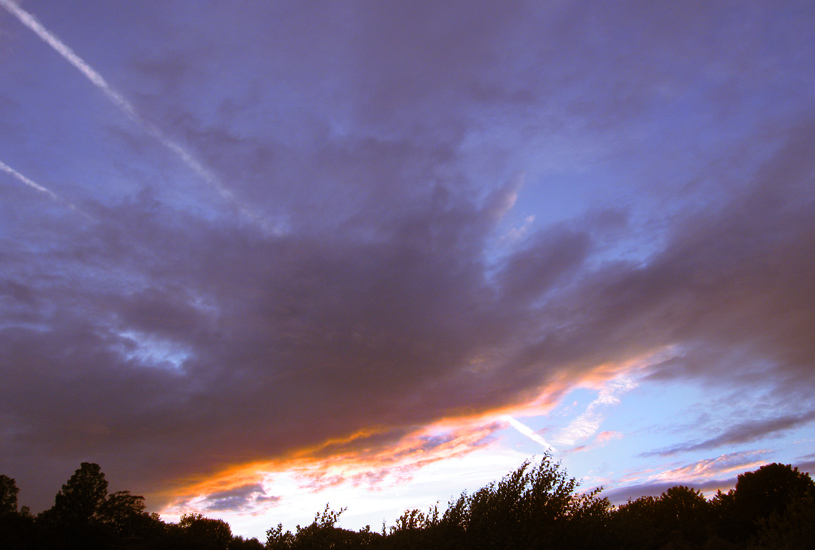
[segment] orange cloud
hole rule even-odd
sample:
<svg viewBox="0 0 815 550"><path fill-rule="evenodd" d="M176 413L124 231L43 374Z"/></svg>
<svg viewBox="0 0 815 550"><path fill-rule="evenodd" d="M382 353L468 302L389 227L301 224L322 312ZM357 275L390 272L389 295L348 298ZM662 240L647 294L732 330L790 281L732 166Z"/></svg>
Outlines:
<svg viewBox="0 0 815 550"><path fill-rule="evenodd" d="M649 478L654 481L674 482L703 481L728 474L739 473L757 468L766 462L762 457L770 451L758 450L756 451L736 452L698 461L687 465L662 472Z"/></svg>
<svg viewBox="0 0 815 550"><path fill-rule="evenodd" d="M248 464L224 471L211 478L177 489L162 513L173 516L189 511L201 511L206 508L208 495L218 494L248 485L262 483L273 493L276 478L285 475L294 480L300 491L317 492L340 485L363 486L371 490L380 490L408 481L416 470L434 462L464 455L490 444L492 434L502 425L498 422L485 422L480 418L466 419L457 422L447 421L416 430L404 436L394 445L381 448L354 448L351 444L377 435L372 431L361 432L345 438L329 441L318 447L300 451L288 459ZM327 454L327 448L336 452Z"/></svg>
<svg viewBox="0 0 815 550"><path fill-rule="evenodd" d="M621 432L613 431L604 431L597 435L596 440L598 445L602 446L614 439L620 439L624 436Z"/></svg>
<svg viewBox="0 0 815 550"><path fill-rule="evenodd" d="M400 431L384 426L372 426L341 437L332 438L311 447L300 449L278 459L240 464L209 477L180 484L164 495L168 504L161 513L177 515L186 511L205 511L209 495L219 494L255 484L263 484L267 491L264 507L274 502L275 484L284 477L300 491L316 493L343 485L377 491L410 481L417 470L435 462L462 456L492 444L494 432L506 427L502 417L509 415L522 417L548 414L558 405L565 394L577 385L602 390L613 380L627 373L635 373L651 363L662 351L622 364L603 364L576 380L573 375L564 374L537 392L534 398L526 402L478 413L443 419L426 426ZM619 432L605 431L598 435L593 446L602 445L615 438L623 437Z"/></svg>

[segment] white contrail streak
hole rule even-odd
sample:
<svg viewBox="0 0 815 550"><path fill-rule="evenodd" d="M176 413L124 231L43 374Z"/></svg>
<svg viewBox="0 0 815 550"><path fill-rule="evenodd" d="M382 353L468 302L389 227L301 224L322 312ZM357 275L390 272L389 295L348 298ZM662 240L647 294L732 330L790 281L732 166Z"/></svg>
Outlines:
<svg viewBox="0 0 815 550"><path fill-rule="evenodd" d="M556 453L556 449L551 445L542 437L538 433L514 418L508 415L503 415L501 418L512 426L522 434L551 451Z"/></svg>
<svg viewBox="0 0 815 550"><path fill-rule="evenodd" d="M67 206L71 209L91 220L95 220L91 216L82 211L69 201L61 197L52 191L32 180L6 164L0 160L0 170L11 175L24 184L36 190L49 196L50 198Z"/></svg>
<svg viewBox="0 0 815 550"><path fill-rule="evenodd" d="M107 98L130 118L176 155L181 161L208 183L217 189L221 196L238 209L240 213L251 219L255 223L262 223L257 214L237 200L229 189L227 189L216 175L197 160L185 149L179 144L172 140L156 127L143 119L138 113L130 102L108 84L106 80L68 46L52 33L45 28L34 16L21 8L11 0L0 0L0 5L49 45L61 56L75 67L98 89L103 92Z"/></svg>
<svg viewBox="0 0 815 550"><path fill-rule="evenodd" d="M55 193L20 173L4 163L0 160L0 170L10 174L23 183L35 189L36 190L49 196L55 200L60 200L60 197Z"/></svg>
<svg viewBox="0 0 815 550"><path fill-rule="evenodd" d="M48 44L64 58L78 69L98 88L105 93L108 98L134 120L141 121L130 103L113 89L100 74L94 70L77 55L73 51L73 50L51 33L32 15L21 8L11 0L0 0L1 5Z"/></svg>

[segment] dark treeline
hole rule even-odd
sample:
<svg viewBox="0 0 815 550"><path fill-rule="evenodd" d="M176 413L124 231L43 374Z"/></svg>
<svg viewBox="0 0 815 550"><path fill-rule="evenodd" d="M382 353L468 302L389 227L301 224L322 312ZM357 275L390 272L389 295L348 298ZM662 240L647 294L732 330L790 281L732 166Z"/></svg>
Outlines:
<svg viewBox="0 0 815 550"><path fill-rule="evenodd" d="M465 492L441 511L438 505L427 510L407 510L392 526L376 533L367 527L357 532L337 527L341 512L328 507L307 526L284 532L282 525L268 529L265 542L233 535L227 522L194 514L184 515L178 523L164 523L157 514L147 514L143 497L124 491L107 494L108 483L98 464L83 463L57 494L53 507L35 516L25 506L18 510L16 481L0 474L0 549L96 549L253 550L367 549L398 550L420 549L467 550L601 549L605 550L650 549L712 549L740 548L781 550L815 548L815 485L809 475L787 465L773 464L739 475L736 488L707 500L698 490L683 486L672 487L657 497L645 496L615 507L597 491L577 493L577 483L546 455L539 463L528 462L502 479L471 494Z"/></svg>

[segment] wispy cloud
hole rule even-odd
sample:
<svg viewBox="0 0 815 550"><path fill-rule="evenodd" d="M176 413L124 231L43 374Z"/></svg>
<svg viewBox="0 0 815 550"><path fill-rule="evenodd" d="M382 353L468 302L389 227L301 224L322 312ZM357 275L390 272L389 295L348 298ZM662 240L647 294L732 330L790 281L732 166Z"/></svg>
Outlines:
<svg viewBox="0 0 815 550"><path fill-rule="evenodd" d="M464 456L483 448L491 443L491 436L501 425L477 419L469 421L437 424L408 433L386 450L365 442L378 436L374 432L366 432L304 452L300 456L287 461L255 464L179 490L165 511L171 514L177 514L190 509L204 509L213 505L224 511L232 505L235 511L246 504L247 495L257 503L262 481L283 474L296 483L296 490L317 493L341 486L360 487L368 491L378 491L395 487L409 482L417 471L431 464L451 458ZM274 484L267 484L267 494Z"/></svg>
<svg viewBox="0 0 815 550"><path fill-rule="evenodd" d="M788 431L805 425L815 420L815 410L799 415L787 415L779 417L744 422L734 425L717 436L697 443L687 443L656 451L646 453L642 456L668 456L680 453L710 449L726 445L733 445L753 442L771 436L779 436Z"/></svg>
<svg viewBox="0 0 815 550"><path fill-rule="evenodd" d="M716 457L705 459L657 473L648 479L655 481L662 481L676 483L689 480L706 480L726 474L748 470L762 464L766 461L765 457L770 451L764 450L747 451L730 453Z"/></svg>
<svg viewBox="0 0 815 550"><path fill-rule="evenodd" d="M618 377L610 382L599 392L598 397L589 404L583 413L571 422L567 427L557 434L554 440L560 445L572 445L595 434L599 429L605 417L605 409L618 404L620 395L636 387L636 383L626 377Z"/></svg>
<svg viewBox="0 0 815 550"><path fill-rule="evenodd" d="M635 472L617 480L609 480L609 484L619 486L603 495L614 503L620 503L643 496L655 496L674 486L681 485L690 486L710 494L718 490L725 490L734 486L736 482L736 475L756 468L766 463L766 457L770 451L762 450L731 453L664 470L658 469L657 473L643 472Z"/></svg>

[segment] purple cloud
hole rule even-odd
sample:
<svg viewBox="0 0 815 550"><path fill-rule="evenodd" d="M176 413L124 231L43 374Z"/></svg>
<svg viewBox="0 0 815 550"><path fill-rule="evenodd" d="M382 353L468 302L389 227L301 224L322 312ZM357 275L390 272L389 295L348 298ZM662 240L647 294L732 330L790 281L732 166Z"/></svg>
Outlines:
<svg viewBox="0 0 815 550"><path fill-rule="evenodd" d="M697 443L688 443L672 447L668 449L647 453L643 456L668 456L684 452L712 449L727 445L734 445L753 442L758 440L780 435L792 429L810 423L815 417L815 410L799 415L791 415L761 420L754 420L733 425L717 436Z"/></svg>
<svg viewBox="0 0 815 550"><path fill-rule="evenodd" d="M266 495L265 491L260 484L248 484L231 489L209 494L205 498L202 506L205 510L214 512L233 511L241 511L250 509L260 504L266 505L278 502L281 497Z"/></svg>

